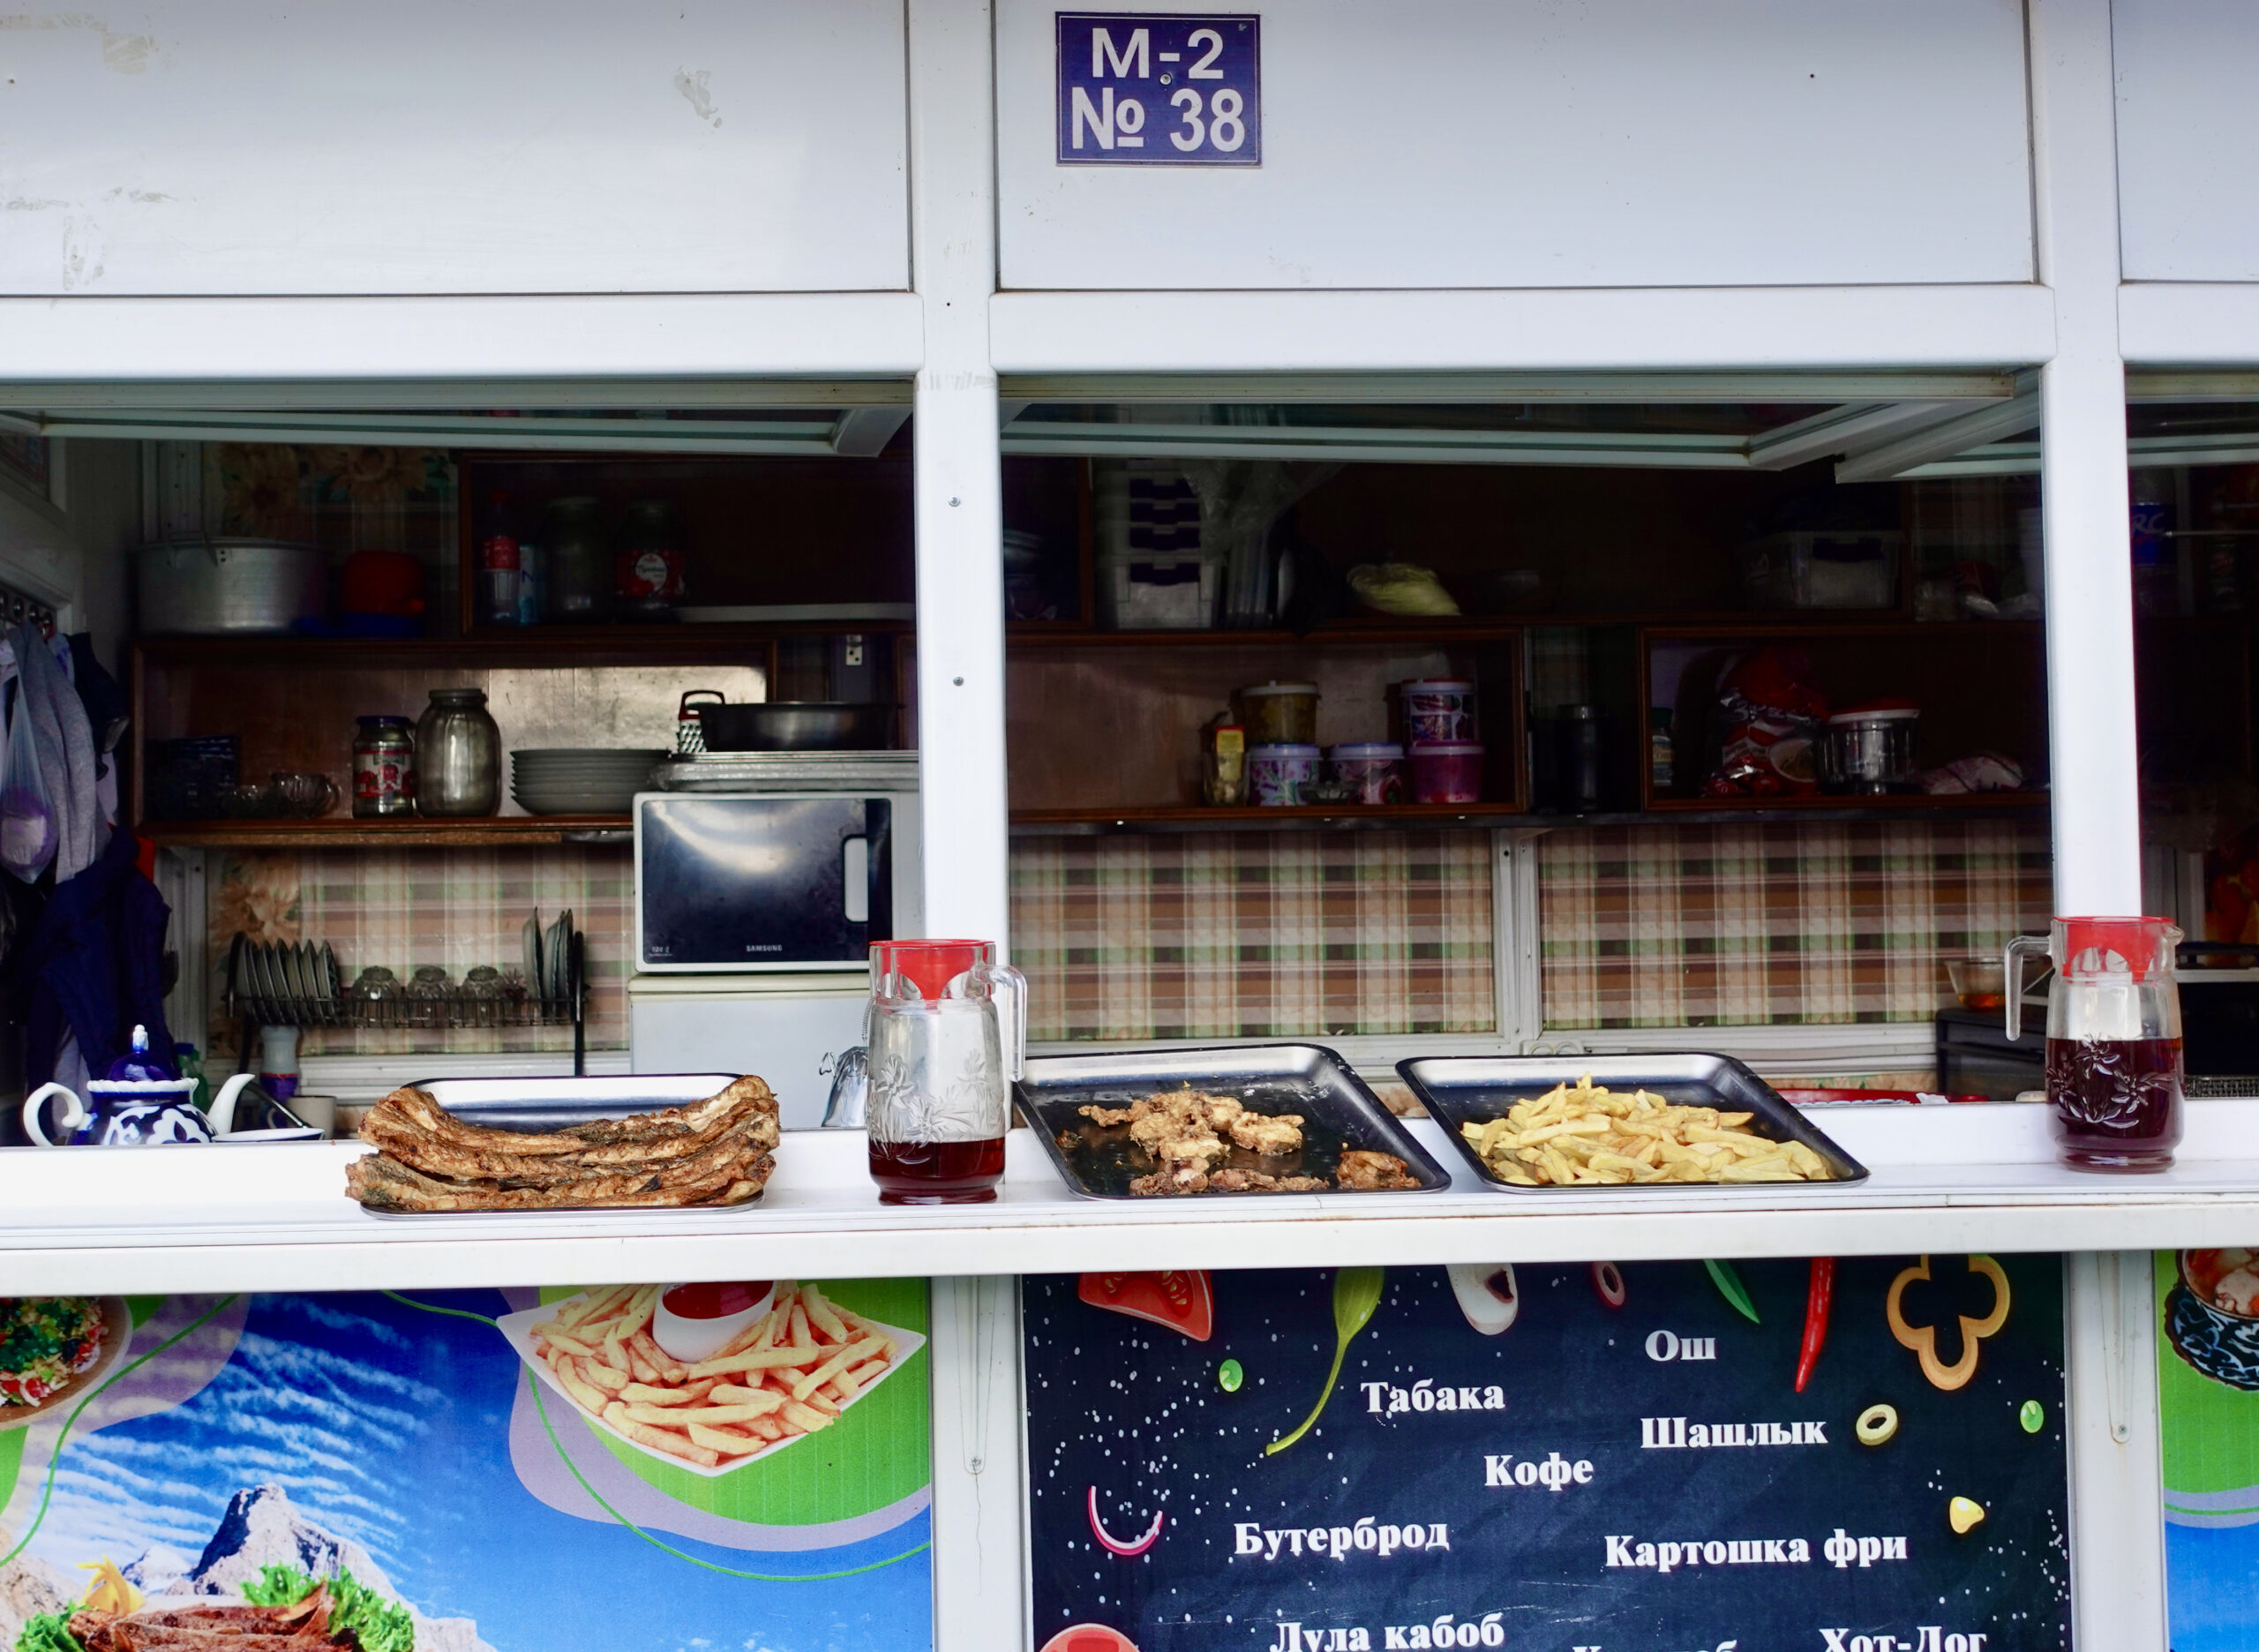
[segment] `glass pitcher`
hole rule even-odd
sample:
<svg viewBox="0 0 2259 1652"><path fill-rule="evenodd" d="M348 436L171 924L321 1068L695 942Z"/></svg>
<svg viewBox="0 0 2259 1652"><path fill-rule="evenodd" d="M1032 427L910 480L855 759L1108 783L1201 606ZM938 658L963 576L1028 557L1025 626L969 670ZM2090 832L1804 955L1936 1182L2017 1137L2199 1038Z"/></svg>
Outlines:
<svg viewBox="0 0 2259 1652"><path fill-rule="evenodd" d="M977 941L885 941L872 945L872 1000L867 1026L866 1123L870 1171L883 1202L894 1204L972 1203L994 1199L1003 1169L1012 1082L1024 1075L1026 982L1019 972L996 962L994 943Z"/></svg>
<svg viewBox="0 0 2259 1652"><path fill-rule="evenodd" d="M2045 1085L2060 1158L2073 1168L2141 1173L2168 1168L2183 1129L2182 1028L2174 974L2175 950L2183 933L2166 919L2140 918L2055 918L2048 938L2015 937L2005 948L2006 1032L2012 1040L2020 1033L2023 956L2041 952L2055 965L2046 1017Z"/></svg>

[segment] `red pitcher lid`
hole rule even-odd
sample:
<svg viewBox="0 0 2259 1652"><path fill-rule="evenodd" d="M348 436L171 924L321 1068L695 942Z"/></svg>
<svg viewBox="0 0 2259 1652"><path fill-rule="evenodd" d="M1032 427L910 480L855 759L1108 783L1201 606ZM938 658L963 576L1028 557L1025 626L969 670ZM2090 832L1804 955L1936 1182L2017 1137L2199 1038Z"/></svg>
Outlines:
<svg viewBox="0 0 2259 1652"><path fill-rule="evenodd" d="M2067 970L2080 969L2079 960L2090 953L2102 956L2118 955L2135 980L2173 974L2175 947L2182 934L2172 920L2161 917L2066 917L2055 919L2063 940L2062 963Z"/></svg>
<svg viewBox="0 0 2259 1652"><path fill-rule="evenodd" d="M961 939L889 941L871 943L871 961L874 980L896 975L909 982L924 999L938 999L945 995L949 983L979 964L994 962L994 946L991 942Z"/></svg>

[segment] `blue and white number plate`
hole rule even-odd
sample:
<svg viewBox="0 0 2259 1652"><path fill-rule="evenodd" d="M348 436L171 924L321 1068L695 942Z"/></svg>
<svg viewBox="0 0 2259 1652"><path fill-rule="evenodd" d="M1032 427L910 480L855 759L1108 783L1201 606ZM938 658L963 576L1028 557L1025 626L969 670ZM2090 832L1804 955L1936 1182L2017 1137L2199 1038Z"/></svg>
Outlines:
<svg viewBox="0 0 2259 1652"><path fill-rule="evenodd" d="M1057 13L1057 160L1063 164L1257 166L1261 163L1259 17L1249 14L1072 13Z"/></svg>

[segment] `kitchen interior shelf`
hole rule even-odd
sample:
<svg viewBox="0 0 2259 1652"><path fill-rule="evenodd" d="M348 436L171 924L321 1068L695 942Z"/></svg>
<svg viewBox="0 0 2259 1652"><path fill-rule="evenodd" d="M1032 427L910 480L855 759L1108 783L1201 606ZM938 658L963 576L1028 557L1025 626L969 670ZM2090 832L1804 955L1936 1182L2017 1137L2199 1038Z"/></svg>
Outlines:
<svg viewBox="0 0 2259 1652"><path fill-rule="evenodd" d="M1528 811L1495 803L1409 805L1210 807L1198 805L1014 810L1010 829L1017 836L1069 836L1136 833L1427 830L1447 827L1550 829L1666 824L1674 826L1759 824L1788 817L1851 822L1937 818L2028 817L2045 813L2050 801L2045 792L1996 792L1941 796L1820 797L1782 799L1699 799L1658 801L1648 809L1569 814Z"/></svg>
<svg viewBox="0 0 2259 1652"><path fill-rule="evenodd" d="M779 637L831 635L845 631L892 637L914 633L912 623L887 621L567 626L541 626L490 630L454 637L153 636L137 640L136 651L151 665L187 667L318 669L484 668L718 662L763 659Z"/></svg>
<svg viewBox="0 0 2259 1652"><path fill-rule="evenodd" d="M2154 1250L2242 1243L2259 1227L2259 1098L2192 1100L2175 1168L2141 1178L2079 1174L2056 1164L2045 1108L2018 1103L1826 1108L1810 1116L1872 1174L1844 1185L1606 1189L1515 1197L1480 1187L1430 1120L1409 1120L1410 1130L1450 1171L1452 1186L1434 1192L1095 1201L1069 1193L1029 1130L1011 1131L1001 1198L990 1205L921 1209L878 1205L859 1131L790 1132L763 1197L738 1209L372 1217L344 1197L344 1171L362 1144L0 1151L0 1294L458 1288L582 1284L608 1280L1017 1275L1036 1258L1047 1271L1297 1265L1305 1267L2016 1250Z"/></svg>
<svg viewBox="0 0 2259 1652"><path fill-rule="evenodd" d="M270 818L144 822L137 830L144 837L163 846L216 848L486 847L568 843L627 843L632 830L632 818L626 815L536 816L527 815L454 819L406 817L370 819L335 815L309 819Z"/></svg>
<svg viewBox="0 0 2259 1652"><path fill-rule="evenodd" d="M1011 650L1233 646L1274 648L1369 642L1452 642L1511 641L1531 628L1667 627L1672 633L1782 639L1856 633L1880 635L1946 632L1970 635L2038 628L2038 620L1925 622L1863 611L1811 610L1689 612L1640 609L1586 612L1520 612L1496 616L1402 617L1361 615L1327 620L1304 634L1280 629L1224 629L1107 630L1062 622L1010 621L1006 627L1008 646ZM2205 623L2202 621L2145 621L2161 626Z"/></svg>

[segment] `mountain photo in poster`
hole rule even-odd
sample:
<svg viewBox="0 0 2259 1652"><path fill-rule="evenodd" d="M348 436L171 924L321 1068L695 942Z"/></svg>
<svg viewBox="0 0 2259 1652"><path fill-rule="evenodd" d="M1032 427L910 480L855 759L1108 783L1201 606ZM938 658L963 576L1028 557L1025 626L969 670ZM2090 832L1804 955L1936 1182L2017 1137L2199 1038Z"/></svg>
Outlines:
<svg viewBox="0 0 2259 1652"><path fill-rule="evenodd" d="M1023 1281L1032 1646L1039 1652L1266 1652L1452 1646L1762 1652L1867 1641L1955 1652L2055 1652L2069 1643L2061 1276L2057 1258L1954 1256L1806 1261L1229 1272L1032 1277Z"/></svg>
<svg viewBox="0 0 2259 1652"><path fill-rule="evenodd" d="M0 1365L30 1369L29 1381L0 1370L0 1652L116 1652L212 1643L354 1647L364 1652L571 1652L618 1649L873 1652L931 1645L930 1484L924 1281L837 1281L661 1288L140 1298L0 1299Z"/></svg>

